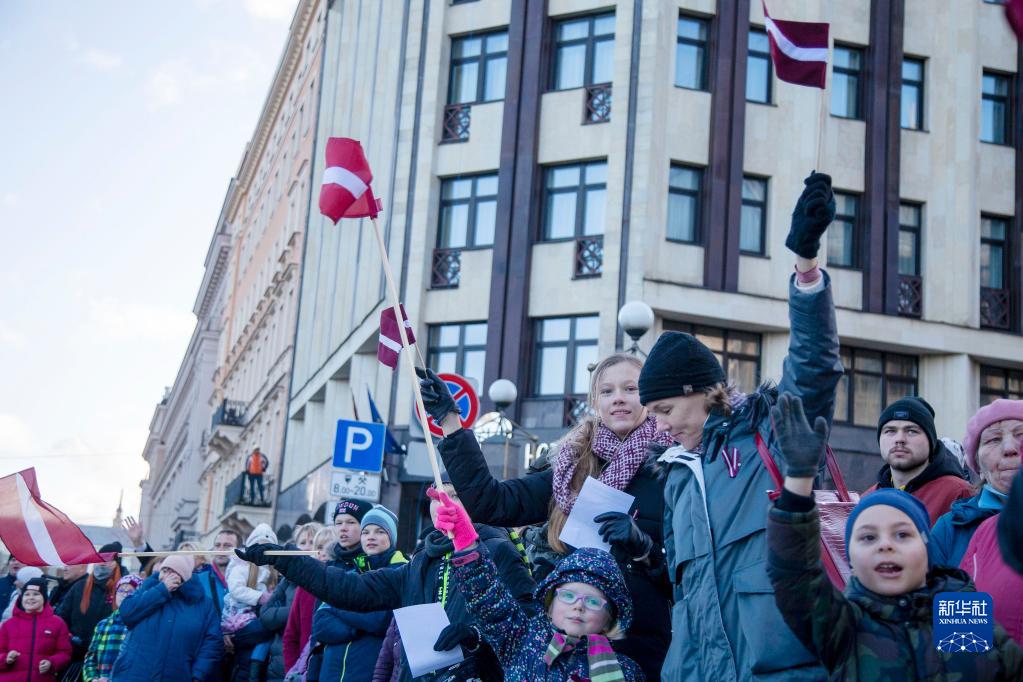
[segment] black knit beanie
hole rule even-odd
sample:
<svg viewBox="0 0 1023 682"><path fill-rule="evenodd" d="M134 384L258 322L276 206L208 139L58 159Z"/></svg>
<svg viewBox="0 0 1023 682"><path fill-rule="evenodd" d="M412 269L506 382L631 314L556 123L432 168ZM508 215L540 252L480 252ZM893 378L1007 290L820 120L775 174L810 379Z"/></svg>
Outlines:
<svg viewBox="0 0 1023 682"><path fill-rule="evenodd" d="M48 603L48 585L45 577L37 577L26 582L23 586L16 603L17 607L23 610L22 598L26 589L32 586L38 589L42 596L44 604Z"/></svg>
<svg viewBox="0 0 1023 682"><path fill-rule="evenodd" d="M344 498L339 501L335 507L332 519L336 519L337 515L348 514L354 517L361 524L363 518L373 507L373 503L361 499L353 498Z"/></svg>
<svg viewBox="0 0 1023 682"><path fill-rule="evenodd" d="M641 371L639 382L640 402L644 405L655 400L701 392L725 381L725 374L719 362L710 349L690 334L676 331L668 331L661 334L648 356Z"/></svg>
<svg viewBox="0 0 1023 682"><path fill-rule="evenodd" d="M904 397L892 403L884 409L879 419L877 429L877 437L880 441L881 430L888 422L898 420L911 422L917 424L927 435L931 448L930 453L932 457L938 446L938 440L934 420L935 412L932 406L924 399L917 397Z"/></svg>

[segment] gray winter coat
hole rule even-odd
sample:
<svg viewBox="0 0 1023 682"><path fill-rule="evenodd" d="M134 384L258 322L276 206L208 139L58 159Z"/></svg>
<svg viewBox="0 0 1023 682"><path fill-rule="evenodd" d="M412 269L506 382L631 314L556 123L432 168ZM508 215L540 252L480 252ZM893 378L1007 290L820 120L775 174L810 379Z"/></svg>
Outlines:
<svg viewBox="0 0 1023 682"><path fill-rule="evenodd" d="M825 272L823 286L806 294L790 282L789 306L791 327L789 347L778 392L766 387L752 394L728 416L711 413L703 429L703 455L691 454L681 447L670 448L659 460L666 468L664 532L668 568L674 587L671 646L660 678L667 682L706 680L730 682L753 680L825 680L825 670L788 628L776 606L771 583L766 570L766 529L769 500L766 492L776 487L759 457L755 441L757 431L770 448L776 462L781 462L773 443L769 409L779 392L789 392L801 398L811 425L818 415L832 420L836 385L843 374L829 277ZM740 465L733 479L721 450L738 450Z"/></svg>

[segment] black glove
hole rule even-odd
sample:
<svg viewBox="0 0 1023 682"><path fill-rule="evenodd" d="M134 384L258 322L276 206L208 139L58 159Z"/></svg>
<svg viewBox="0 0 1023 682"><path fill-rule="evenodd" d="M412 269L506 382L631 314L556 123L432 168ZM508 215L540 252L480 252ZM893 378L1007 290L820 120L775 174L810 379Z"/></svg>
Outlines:
<svg viewBox="0 0 1023 682"><path fill-rule="evenodd" d="M454 400L446 383L431 369L415 367L415 371L420 378L421 393L425 409L438 425L450 413L460 414L461 412Z"/></svg>
<svg viewBox="0 0 1023 682"><path fill-rule="evenodd" d="M237 556L243 560L260 566L267 565L273 565L277 559L282 558L277 556L267 556L266 552L272 550L280 550L284 549L280 545L269 543L262 543L246 548L237 548L234 550Z"/></svg>
<svg viewBox="0 0 1023 682"><path fill-rule="evenodd" d="M434 646L434 651L448 651L460 645L466 648L470 653L474 651L479 647L480 641L479 632L474 628L468 625L461 623L452 623L445 627L440 634Z"/></svg>
<svg viewBox="0 0 1023 682"><path fill-rule="evenodd" d="M630 515L620 512L606 512L596 516L593 521L600 524L598 532L603 540L609 544L622 550L630 557L636 559L646 557L652 549L653 542L649 535L641 530Z"/></svg>
<svg viewBox="0 0 1023 682"><path fill-rule="evenodd" d="M804 180L805 188L799 198L793 211L790 230L785 243L788 248L799 256L810 259L817 257L820 246L820 238L835 217L836 205L829 175L821 173L814 172Z"/></svg>
<svg viewBox="0 0 1023 682"><path fill-rule="evenodd" d="M818 416L812 429L807 421L801 399L786 392L778 400L777 404L770 409L774 433L777 438L784 464L784 475L795 478L812 478L816 476L827 445L828 433L827 421L823 416Z"/></svg>
<svg viewBox="0 0 1023 682"><path fill-rule="evenodd" d="M1023 473L1017 473L1015 477L1008 496L998 520L997 531L1000 549L1005 563L1018 573L1023 575Z"/></svg>

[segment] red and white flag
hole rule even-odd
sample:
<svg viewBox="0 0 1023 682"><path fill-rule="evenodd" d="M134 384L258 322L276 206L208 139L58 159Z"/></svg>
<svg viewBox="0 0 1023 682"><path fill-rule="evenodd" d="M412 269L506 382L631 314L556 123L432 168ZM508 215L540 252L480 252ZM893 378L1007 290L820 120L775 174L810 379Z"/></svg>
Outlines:
<svg viewBox="0 0 1023 682"><path fill-rule="evenodd" d="M370 186L373 176L360 142L349 138L332 138L328 139L325 152L326 163L319 201L319 207L322 214L330 218L335 224L342 218L376 217L380 210L380 203L374 196Z"/></svg>
<svg viewBox="0 0 1023 682"><path fill-rule="evenodd" d="M825 89L829 41L829 23L776 20L770 17L764 0L763 8L773 63L778 77L783 81L810 87Z"/></svg>
<svg viewBox="0 0 1023 682"><path fill-rule="evenodd" d="M393 307L390 306L382 310L380 320L380 332L377 358L383 364L389 366L392 370L396 368L402 348L402 342ZM414 336L412 324L409 320L403 305L401 305L400 309L409 346L415 344L416 340Z"/></svg>
<svg viewBox="0 0 1023 682"><path fill-rule="evenodd" d="M42 500L33 467L0 479L0 538L15 558L26 565L37 566L59 566L105 562L115 557L113 553L98 554L92 543L76 525L64 514Z"/></svg>
<svg viewBox="0 0 1023 682"><path fill-rule="evenodd" d="M1006 18L1012 29L1016 35L1018 40L1023 41L1023 0L1007 0L1005 7Z"/></svg>

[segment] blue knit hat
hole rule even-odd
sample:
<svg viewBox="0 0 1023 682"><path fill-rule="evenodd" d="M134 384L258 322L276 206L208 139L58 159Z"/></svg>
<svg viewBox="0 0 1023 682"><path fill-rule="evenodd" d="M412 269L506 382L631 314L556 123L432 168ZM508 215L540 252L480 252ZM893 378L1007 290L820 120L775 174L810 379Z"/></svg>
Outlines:
<svg viewBox="0 0 1023 682"><path fill-rule="evenodd" d="M873 506L884 505L893 507L905 513L910 519L920 534L926 544L929 540L929 514L923 503L910 494L900 489L888 488L880 488L864 496L851 512L848 518L845 533L845 552L848 559L850 541L857 517L866 509Z"/></svg>
<svg viewBox="0 0 1023 682"><path fill-rule="evenodd" d="M396 545L397 523L397 516L390 510L383 506L378 504L373 506L362 518L361 527L365 528L370 525L375 525L385 530L390 540L392 549Z"/></svg>
<svg viewBox="0 0 1023 682"><path fill-rule="evenodd" d="M566 583L577 582L593 586L601 591L613 607L617 624L623 632L631 625L633 606L630 594L618 564L609 553L597 548L580 548L561 560L549 574L536 588L534 594L534 601L539 604L547 604L546 599L557 587Z"/></svg>

